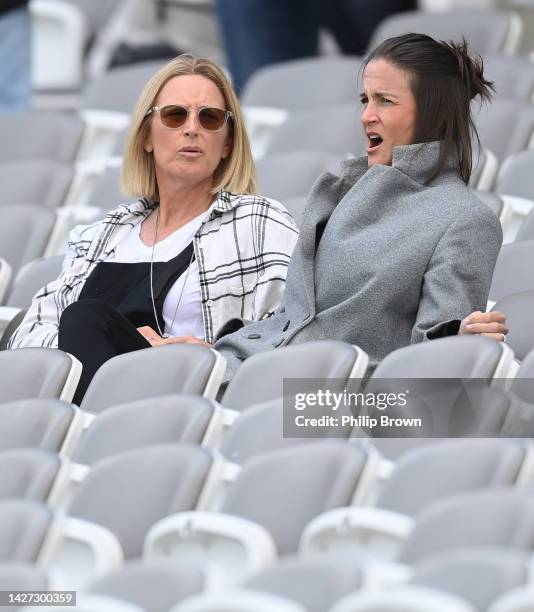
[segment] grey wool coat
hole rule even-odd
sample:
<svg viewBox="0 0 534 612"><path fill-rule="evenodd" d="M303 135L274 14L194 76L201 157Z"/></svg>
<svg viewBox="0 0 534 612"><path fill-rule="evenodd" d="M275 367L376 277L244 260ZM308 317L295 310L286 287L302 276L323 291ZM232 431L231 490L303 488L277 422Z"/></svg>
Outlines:
<svg viewBox="0 0 534 612"><path fill-rule="evenodd" d="M253 354L290 344L323 339L338 339L360 346L375 364L395 348L457 332L460 320L473 311L485 309L493 271L502 240L501 224L492 211L472 194L460 178L455 160L449 160L443 172L429 184L425 185L438 159L440 144L435 142L395 147L392 166L376 165L368 168L366 157L344 162L340 177L327 172L319 178L310 192L300 236L290 262L283 305L274 315L267 319L249 324L221 338L214 346L228 361L227 380L231 378L243 360ZM239 323L231 320L225 330L237 329Z"/></svg>

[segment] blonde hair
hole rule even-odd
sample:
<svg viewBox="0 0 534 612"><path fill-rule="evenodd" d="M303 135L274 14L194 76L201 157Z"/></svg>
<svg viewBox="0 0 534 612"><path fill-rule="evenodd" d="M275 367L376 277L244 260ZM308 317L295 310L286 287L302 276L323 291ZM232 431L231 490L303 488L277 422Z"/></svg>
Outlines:
<svg viewBox="0 0 534 612"><path fill-rule="evenodd" d="M232 138L232 146L230 154L221 161L214 174L214 185L212 190L214 194L223 190L235 193L255 194L257 190L256 171L242 114L238 100L230 80L219 66L207 58L197 58L185 53L173 59L158 71L148 82L141 93L133 112L124 153L122 169L122 184L124 192L128 195L136 197L146 197L157 201L159 197L153 155L145 151L144 147L150 128L151 115L147 116L147 112L155 105L158 94L166 83L174 77L185 75L201 75L212 81L223 95L226 110L232 111L233 118L227 122Z"/></svg>

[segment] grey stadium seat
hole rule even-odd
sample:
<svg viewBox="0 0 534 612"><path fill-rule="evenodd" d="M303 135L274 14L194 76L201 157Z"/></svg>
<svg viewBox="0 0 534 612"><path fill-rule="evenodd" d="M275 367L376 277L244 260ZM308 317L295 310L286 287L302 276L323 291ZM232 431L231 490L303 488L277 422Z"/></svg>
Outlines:
<svg viewBox="0 0 534 612"><path fill-rule="evenodd" d="M532 274L532 263L534 260L534 240L522 241L503 245L499 254L494 271L491 285L489 293L489 299L496 302L507 296L516 293L534 290L534 274Z"/></svg>
<svg viewBox="0 0 534 612"><path fill-rule="evenodd" d="M88 592L120 599L136 605L150 612L168 612L171 607L187 597L204 590L205 586L205 578L203 573L200 569L190 565L178 565L171 562L157 562L131 561L120 570L110 573L92 583L88 588Z"/></svg>
<svg viewBox="0 0 534 612"><path fill-rule="evenodd" d="M260 191L264 196L278 200L283 203L289 198L307 195L310 189L320 175L327 170L337 172L341 159L323 151L318 150L314 151L290 151L263 157L256 162Z"/></svg>
<svg viewBox="0 0 534 612"><path fill-rule="evenodd" d="M534 93L534 64L521 56L507 56L496 54L493 54L484 56L484 74L487 79L494 82L496 97L512 98L525 101L532 101Z"/></svg>
<svg viewBox="0 0 534 612"><path fill-rule="evenodd" d="M52 452L59 452L64 444L75 415L75 410L71 404L55 399L32 399L0 404L0 452L17 448L38 448Z"/></svg>
<svg viewBox="0 0 534 612"><path fill-rule="evenodd" d="M350 154L357 157L365 154L367 149L367 140L360 122L358 108L353 104L333 106L328 109L328 121L324 116L326 112L322 109L311 109L298 111L291 114L283 124L273 130L271 139L267 147L267 155L278 153L299 150L320 149L331 154L345 157ZM309 127L313 125L313 131Z"/></svg>
<svg viewBox="0 0 534 612"><path fill-rule="evenodd" d="M529 612L534 609L534 589L531 584L524 587L516 589L504 594L489 608L487 612Z"/></svg>
<svg viewBox="0 0 534 612"><path fill-rule="evenodd" d="M318 341L288 346L275 350L257 354L247 359L229 384L221 402L224 406L236 410L243 410L252 405L284 396L283 379L335 379L338 384L346 384L351 378L360 379L364 376L368 362L368 357L362 350L347 343L333 340Z"/></svg>
<svg viewBox="0 0 534 612"><path fill-rule="evenodd" d="M277 398L266 402L249 407L241 413L227 433L220 447L221 453L229 460L235 463L242 464L258 454L300 444L313 442L316 438L310 437L292 438L284 435L283 429L284 411L284 398ZM346 430L346 438L350 435L351 429L349 426ZM342 427L338 427L335 431L339 431Z"/></svg>
<svg viewBox="0 0 534 612"><path fill-rule="evenodd" d="M59 350L50 348L24 348L0 352L0 403L10 402L23 399L40 398L52 398L70 401L78 382L81 371L81 364L71 356Z"/></svg>
<svg viewBox="0 0 534 612"><path fill-rule="evenodd" d="M35 501L18 499L0 502L0 561L23 562L35 562L38 558L45 538L52 521L52 512L43 504Z"/></svg>
<svg viewBox="0 0 534 612"><path fill-rule="evenodd" d="M295 222L299 228L301 227L304 213L307 203L307 196L298 196L300 197L284 198L282 202L286 208L292 216Z"/></svg>
<svg viewBox="0 0 534 612"><path fill-rule="evenodd" d="M0 452L0 465L2 465L2 473L0 477L0 500L6 500L12 498L33 500L46 502L61 465L58 455L41 449L15 449Z"/></svg>
<svg viewBox="0 0 534 612"><path fill-rule="evenodd" d="M358 564L344 556L336 557L327 556L310 559L298 559L288 558L246 580L243 585L246 589L278 595L300 604L309 612L322 612L329 609L332 604L342 596L359 588L363 581L363 572Z"/></svg>
<svg viewBox="0 0 534 612"><path fill-rule="evenodd" d="M515 242L530 240L530 241L534 241L534 209L525 217L520 226L517 234L515 238Z"/></svg>
<svg viewBox="0 0 534 612"><path fill-rule="evenodd" d="M507 343L513 350L517 359L523 360L530 351L534 350L534 290L515 293L502 298L496 303L492 310L497 310L506 314L509 331L507 335Z"/></svg>
<svg viewBox="0 0 534 612"><path fill-rule="evenodd" d="M328 612L466 612L479 612L464 600L457 597L438 590L410 585L404 586L394 586L382 591L378 590L358 593L346 596L335 604Z"/></svg>
<svg viewBox="0 0 534 612"><path fill-rule="evenodd" d="M166 62L158 61L150 61L113 69L108 71L91 81L83 92L81 103L82 109L110 111L124 113L131 113L143 88L148 81Z"/></svg>
<svg viewBox="0 0 534 612"><path fill-rule="evenodd" d="M333 56L335 57L307 58L264 67L257 71L247 83L241 98L242 106L271 107L295 111L311 108L325 108L344 103L355 103L357 98L356 82L360 68L360 58L355 57Z"/></svg>
<svg viewBox="0 0 534 612"><path fill-rule="evenodd" d="M284 612L309 612L300 605L288 599L269 593L255 591L247 589L235 588L212 593L207 593L191 597L173 607L169 612Z"/></svg>
<svg viewBox="0 0 534 612"><path fill-rule="evenodd" d="M11 266L15 275L22 266L43 255L56 221L56 216L53 211L41 206L26 204L2 206L2 213L4 221L0 227L0 254Z"/></svg>
<svg viewBox="0 0 534 612"><path fill-rule="evenodd" d="M370 383L376 379L429 378L462 378L483 379L489 381L495 377L506 376L513 356L508 353L505 346L488 338L477 336L451 336L413 345L395 350L380 362L370 379Z"/></svg>
<svg viewBox="0 0 534 612"><path fill-rule="evenodd" d="M22 267L18 272L15 278L5 301L6 306L21 308L28 308L35 294L49 283L59 277L62 267L62 263L65 258L61 255L47 257L42 257L31 261Z"/></svg>
<svg viewBox="0 0 534 612"><path fill-rule="evenodd" d="M78 591L76 595L76 612L150 612L150 610L146 610L135 605L119 599L100 595L90 594L83 591ZM20 612L64 612L65 604L60 604L57 606L45 606L41 605L23 608Z"/></svg>
<svg viewBox="0 0 534 612"><path fill-rule="evenodd" d="M372 506L339 508L318 517L307 526L302 539L302 548L306 551L350 549L363 550L368 546L374 555L389 560L397 556L404 539L414 527L414 519L420 512L434 503L462 493L500 486L529 484L531 480L528 470L533 451L530 445L508 440L478 439L463 440L449 440L427 445L407 453L399 460L390 476L383 484Z"/></svg>
<svg viewBox="0 0 534 612"><path fill-rule="evenodd" d="M514 441L494 439L486 439L446 440L422 447L404 455L397 464L389 479L384 483L375 503L376 507L413 516L428 504L439 499L469 491L497 486L513 485L526 477L521 471L527 464L528 448Z"/></svg>
<svg viewBox="0 0 534 612"><path fill-rule="evenodd" d="M534 350L526 355L512 383L511 389L515 395L534 406Z"/></svg>
<svg viewBox="0 0 534 612"><path fill-rule="evenodd" d="M474 195L478 198L484 203L485 203L499 218L503 210L504 203L502 199L498 194L487 191L478 190L474 190Z"/></svg>
<svg viewBox="0 0 534 612"><path fill-rule="evenodd" d="M0 302L4 298L12 278L12 269L9 263L4 259L0 257Z"/></svg>
<svg viewBox="0 0 534 612"><path fill-rule="evenodd" d="M199 502L204 484L212 465L212 455L207 451L197 446L172 444L148 447L134 450L103 460L93 467L87 476L75 491L67 510L69 516L98 524L111 532L118 540L126 558L137 557L141 555L145 534L155 522L172 513L194 509Z"/></svg>
<svg viewBox="0 0 534 612"><path fill-rule="evenodd" d="M49 590L49 580L44 570L28 563L16 562L2 562L0 565L0 591L6 591L10 592L19 591L36 591L41 592ZM9 606L5 605L2 612L17 612L22 609L18 606Z"/></svg>
<svg viewBox="0 0 534 612"><path fill-rule="evenodd" d="M522 491L503 488L494 488L450 497L433 503L416 516L415 526L402 548L399 558L400 563L412 564L430 556L449 550L476 547L504 547L515 550L533 551L534 545L534 517L532 513L533 493L529 491Z"/></svg>
<svg viewBox="0 0 534 612"><path fill-rule="evenodd" d="M515 153L505 159L498 173L495 190L501 194L510 195L523 198L534 201L534 178L532 173L532 169L534 162L534 151L528 150Z"/></svg>
<svg viewBox="0 0 534 612"><path fill-rule="evenodd" d="M481 105L475 101L472 108L474 121L476 125L482 147L489 150L496 155L501 163L509 156L529 148L534 131L534 107L526 103L510 99L501 99L497 98L490 103Z"/></svg>
<svg viewBox="0 0 534 612"><path fill-rule="evenodd" d="M102 216L122 204L128 204L136 201L138 198L128 197L121 193L120 177L121 167L110 167L101 175L95 181L92 192L88 200L87 204L102 209Z"/></svg>
<svg viewBox="0 0 534 612"><path fill-rule="evenodd" d="M74 173L72 165L45 159L35 159L0 163L0 183L2 187L2 192L0 200L0 205L27 204L33 204L53 209L63 204Z"/></svg>
<svg viewBox="0 0 534 612"><path fill-rule="evenodd" d="M302 531L307 523L315 516L329 509L350 504L354 497L368 457L366 452L361 447L340 442L318 442L308 445L284 449L260 455L247 462L231 487L221 509L224 513L237 516L262 525L273 537L280 555L296 552Z"/></svg>
<svg viewBox="0 0 534 612"><path fill-rule="evenodd" d="M145 399L111 407L96 417L80 442L73 457L74 461L88 466L108 456L149 445L169 443L187 443L200 445L208 432L208 428L215 412L215 405L205 398L184 394ZM117 436L119 430L121 435Z"/></svg>
<svg viewBox="0 0 534 612"><path fill-rule="evenodd" d="M83 122L76 115L57 112L32 111L7 114L0 115L0 163L36 159L54 160L58 162L71 163L75 160L83 133Z"/></svg>
<svg viewBox="0 0 534 612"><path fill-rule="evenodd" d="M214 399L224 374L224 359L215 351L202 346L187 344L171 344L133 352L112 358L98 370L89 386L81 405L82 410L93 412L100 412L106 408L120 403L177 393L190 393ZM131 372L135 372L134 379Z"/></svg>
<svg viewBox="0 0 534 612"><path fill-rule="evenodd" d="M491 604L502 594L525 585L529 580L530 566L530 556L527 552L497 548L471 549L450 551L430 557L418 565L410 583L425 587L438 589L462 598L478 610L488 610Z"/></svg>
<svg viewBox="0 0 534 612"><path fill-rule="evenodd" d="M296 552L303 529L311 519L327 510L352 503L363 495L371 481L361 477L365 474L372 479L375 456L370 454L360 446L339 442L321 442L288 448L259 455L246 462L229 489L217 512L184 513L162 520L151 529L145 542L145 554L150 557L173 556L182 552L189 554L191 550L215 563L221 564L224 571L235 571L238 547L246 560L243 564L248 572L262 566L259 560L267 556L272 563L275 554L284 555ZM229 550L233 552L231 562L228 561Z"/></svg>
<svg viewBox="0 0 534 612"><path fill-rule="evenodd" d="M482 55L489 53L499 53L511 55L516 51L520 42L521 32L521 23L518 16L513 13L508 13L485 10L459 10L455 11L440 11L434 12L412 11L390 16L382 21L375 31L369 44L370 50L387 38L410 32L423 32L438 39L459 41L463 35L473 50Z"/></svg>

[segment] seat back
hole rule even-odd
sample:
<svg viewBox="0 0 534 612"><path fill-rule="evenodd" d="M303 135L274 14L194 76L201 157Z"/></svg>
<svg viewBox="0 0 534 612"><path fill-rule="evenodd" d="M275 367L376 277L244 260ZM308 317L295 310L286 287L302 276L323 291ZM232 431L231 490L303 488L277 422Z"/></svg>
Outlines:
<svg viewBox="0 0 534 612"><path fill-rule="evenodd" d="M74 409L72 405L56 399L31 399L8 403L0 404L0 451L10 450L18 448L38 448L52 452L60 452L75 415Z"/></svg>
<svg viewBox="0 0 534 612"><path fill-rule="evenodd" d="M497 177L495 190L499 193L523 198L534 201L534 178L532 174L532 169L534 162L534 151L530 150L527 150L514 153L505 159L501 166Z"/></svg>
<svg viewBox="0 0 534 612"><path fill-rule="evenodd" d="M412 516L427 505L439 499L469 491L496 486L514 485L520 478L522 469L527 453L525 447L518 443L507 440L481 439L445 440L438 443L425 446L408 453L401 458L391 476L384 484L376 501L378 507Z"/></svg>
<svg viewBox="0 0 534 612"><path fill-rule="evenodd" d="M492 282L489 293L489 299L496 302L507 296L517 293L530 291L534 290L534 276L532 273L532 263L534 260L534 240L522 241L503 245L498 256L493 275Z"/></svg>
<svg viewBox="0 0 534 612"><path fill-rule="evenodd" d="M334 57L307 58L264 67L254 73L245 86L241 100L243 106L270 107L295 111L313 108L326 108L336 105L356 102L356 83L361 64L360 58L343 56Z"/></svg>
<svg viewBox="0 0 534 612"><path fill-rule="evenodd" d="M90 206L97 207L102 209L102 217L111 210L116 208L121 204L126 204L133 203L137 198L128 197L121 193L120 177L121 167L108 167L105 172L96 179L90 196L87 203Z"/></svg>
<svg viewBox="0 0 534 612"><path fill-rule="evenodd" d="M110 406L137 400L178 393L189 393L214 399L224 374L225 365L222 357L213 350L198 345L182 344L170 344L120 355L109 360L98 370L89 386L81 405L82 409L91 412L100 412Z"/></svg>
<svg viewBox="0 0 534 612"><path fill-rule="evenodd" d="M491 104L481 105L477 102L473 102L472 111L482 147L491 151L497 158L500 163L509 156L529 148L534 130L534 106L512 99L497 98Z"/></svg>
<svg viewBox="0 0 534 612"><path fill-rule="evenodd" d="M49 239L56 221L56 216L53 211L41 206L26 204L18 204L1 207L4 221L0 227L0 254L11 266L15 274L23 266L33 260L43 256Z"/></svg>
<svg viewBox="0 0 534 612"><path fill-rule="evenodd" d="M323 109L309 109L291 113L284 123L273 130L271 138L267 146L267 155L284 152L302 150L315 150L319 149L334 155L345 157L349 155L357 156L364 155L367 149L367 140L357 113L354 104L333 106L328 109L328 121L325 121Z"/></svg>
<svg viewBox="0 0 534 612"><path fill-rule="evenodd" d="M334 383L342 389L350 380L364 377L368 362L368 357L362 350L347 343L339 341L324 340L282 347L274 351L259 353L248 358L230 382L222 399L222 405L237 410L242 410L252 405L284 396L284 379L317 379L323 381L335 379Z"/></svg>
<svg viewBox="0 0 534 612"><path fill-rule="evenodd" d="M529 554L523 551L509 550L502 548L485 548L481 550L475 548L471 549L450 551L431 557L419 564L411 580L413 584L428 588L438 589L460 597L467 601L478 610L488 610L493 601L500 595L512 589L523 586L529 581Z"/></svg>
<svg viewBox="0 0 534 612"><path fill-rule="evenodd" d="M6 500L11 498L26 499L45 502L49 495L59 470L61 463L58 455L41 449L24 449L7 450L0 453L0 462L2 466L2 473L0 477L0 500Z"/></svg>
<svg viewBox="0 0 534 612"><path fill-rule="evenodd" d="M10 402L23 399L42 398L52 398L70 401L73 395L81 373L81 364L71 356L57 349L45 348L24 348L0 352L0 403Z"/></svg>
<svg viewBox="0 0 534 612"><path fill-rule="evenodd" d="M481 200L484 203L495 213L497 217L500 217L503 210L504 204L503 200L498 194L487 191L484 191L476 189L474 192L475 196Z"/></svg>
<svg viewBox="0 0 534 612"><path fill-rule="evenodd" d="M521 39L522 25L518 16L512 13L499 12L488 10L457 10L433 12L412 11L390 16L382 21L373 34L368 49L373 49L381 42L390 37L412 32L423 32L439 40L460 40L465 37L471 49L482 55L489 53L513 54L517 49Z"/></svg>
<svg viewBox="0 0 534 612"><path fill-rule="evenodd" d="M532 101L534 93L534 65L524 57L520 56L507 56L499 54L492 54L484 56L484 73L485 77L494 83L495 91L497 97L512 98L528 102Z"/></svg>
<svg viewBox="0 0 534 612"><path fill-rule="evenodd" d="M245 518L261 525L271 534L281 555L296 552L303 529L312 518L330 509L351 504L367 460L367 453L362 447L341 442L323 442L293 447L259 455L247 462L231 486L221 508L223 512Z"/></svg>
<svg viewBox="0 0 534 612"><path fill-rule="evenodd" d="M14 279L13 284L5 302L7 306L21 308L28 308L33 298L41 288L45 287L50 282L58 278L61 272L64 257L60 255L48 257L41 257L31 261L21 268Z"/></svg>
<svg viewBox="0 0 534 612"><path fill-rule="evenodd" d="M0 163L0 183L2 187L2 195L0 201L0 205L11 204L33 204L53 209L63 204L73 176L73 169L71 165L64 163L46 159L35 159Z"/></svg>
<svg viewBox="0 0 534 612"><path fill-rule="evenodd" d="M168 443L182 443L201 444L206 434L214 413L214 404L207 399L196 396L181 394L145 399L109 408L97 416L82 439L75 452L73 458L78 463L90 465L108 456L145 446ZM120 436L116 436L118 431L122 432Z"/></svg>
<svg viewBox="0 0 534 612"><path fill-rule="evenodd" d="M212 456L207 450L194 446L173 444L142 448L109 457L96 464L76 490L68 507L68 514L73 517L90 521L108 529L117 537L127 558L141 556L144 538L149 528L160 519L172 513L195 509L199 501L205 481L212 464Z"/></svg>
<svg viewBox="0 0 534 612"><path fill-rule="evenodd" d="M10 283L12 275L12 271L11 267L8 262L4 259L0 257L0 302L3 301L4 296L6 293Z"/></svg>
<svg viewBox="0 0 534 612"><path fill-rule="evenodd" d="M303 150L284 152L264 157L258 160L256 164L260 189L261 193L284 203L286 199L306 195L319 176L326 170L336 170L340 162L340 158L322 151L307 151Z"/></svg>
<svg viewBox="0 0 534 612"><path fill-rule="evenodd" d="M81 141L83 130L83 122L76 115L57 112L39 111L29 111L0 115L0 163L38 159L69 163L74 161Z"/></svg>
<svg viewBox="0 0 534 612"><path fill-rule="evenodd" d="M513 350L518 360L523 360L530 351L534 350L534 290L511 294L502 298L495 305L492 310L496 310L506 314L509 331L507 335L507 343Z"/></svg>
<svg viewBox="0 0 534 612"><path fill-rule="evenodd" d="M52 514L49 508L43 504L35 501L19 499L13 499L0 502L0 561L34 563L37 559L52 520Z"/></svg>
<svg viewBox="0 0 534 612"><path fill-rule="evenodd" d="M511 390L512 392L526 402L534 406L534 350L526 355L512 383Z"/></svg>
<svg viewBox="0 0 534 612"><path fill-rule="evenodd" d="M158 562L151 559L150 563L143 561L132 561L121 569L103 576L92 583L88 590L91 593L108 596L126 601L147 610L167 611L185 598L205 590L205 578L203 572L198 568L184 564L180 565L163 561Z"/></svg>
<svg viewBox="0 0 534 612"><path fill-rule="evenodd" d="M133 110L137 100L144 86L150 79L167 62L157 61L150 61L110 70L91 80L83 92L81 103L82 109L108 111L130 114ZM87 4L94 4L89 0Z"/></svg>
<svg viewBox="0 0 534 612"><path fill-rule="evenodd" d="M347 559L342 557L328 557L324 558L292 559L282 560L271 568L268 568L245 581L244 585L247 589L279 595L300 604L309 612L321 612L327 610L341 597L361 587L363 581L362 570L357 563L347 563Z"/></svg>
<svg viewBox="0 0 534 612"><path fill-rule="evenodd" d="M372 376L370 382L382 379L441 379L483 379L489 382L494 378L506 376L513 359L513 353L502 344L491 339L479 336L451 336L409 346L398 349L389 354L379 363Z"/></svg>
<svg viewBox="0 0 534 612"><path fill-rule="evenodd" d="M515 238L515 242L524 241L531 240L529 241L534 241L534 208L528 214L521 223L517 234Z"/></svg>
<svg viewBox="0 0 534 612"><path fill-rule="evenodd" d="M430 504L416 516L416 522L413 530L403 546L399 558L400 563L412 564L432 555L455 549L475 547L504 547L510 549L532 551L534 544L534 516L532 512L532 505L534 498L531 492L499 488L494 488L450 497Z"/></svg>

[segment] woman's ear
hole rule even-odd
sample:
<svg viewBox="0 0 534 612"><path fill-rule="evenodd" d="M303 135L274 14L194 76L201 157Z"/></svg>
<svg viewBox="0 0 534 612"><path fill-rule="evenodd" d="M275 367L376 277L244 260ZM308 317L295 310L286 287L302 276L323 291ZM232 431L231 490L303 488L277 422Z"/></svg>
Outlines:
<svg viewBox="0 0 534 612"><path fill-rule="evenodd" d="M221 159L226 159L230 154L232 150L233 144L233 136L229 135L224 144Z"/></svg>
<svg viewBox="0 0 534 612"><path fill-rule="evenodd" d="M143 146L144 150L148 153L152 153L153 151L153 147L151 137L152 136L148 135Z"/></svg>

